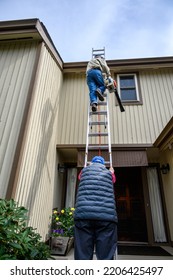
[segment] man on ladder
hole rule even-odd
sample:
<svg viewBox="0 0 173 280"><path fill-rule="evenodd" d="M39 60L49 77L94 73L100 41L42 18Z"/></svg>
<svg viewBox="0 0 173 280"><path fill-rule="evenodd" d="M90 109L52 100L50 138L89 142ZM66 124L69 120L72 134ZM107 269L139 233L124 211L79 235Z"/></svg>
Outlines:
<svg viewBox="0 0 173 280"><path fill-rule="evenodd" d="M75 224L75 245L74 256L76 260L89 260L93 259L94 248L95 250L97 259L102 260L113 260L116 253L117 241L117 216L113 184L115 183L116 179L112 165L111 147L109 123L108 101L106 96L106 102L96 102L98 97L100 101L104 101L104 97L103 95L106 88L102 74L105 73L108 78L110 75L110 71L105 61L102 57L104 53L101 55L100 53L92 56L95 58L89 62L87 68L87 81L90 92L90 104L92 107L92 112L88 108L88 123L85 158L85 164L79 176L80 183L78 189L74 216ZM101 124L108 130L105 134L100 132L96 133L89 132L91 131L93 126L100 128ZM94 156L90 163L88 160L88 152L93 149L98 151L98 156ZM109 162L105 162L104 158L101 155L101 149L107 150L110 157ZM99 139L99 145L92 146L89 142L89 138L93 136ZM108 145L102 145L101 140L102 135L103 136L108 138ZM97 111L97 105L99 107L106 106L106 111ZM101 114L108 119L106 121L102 121L99 117ZM93 120L91 119L98 115L98 121ZM110 167L110 169L105 168L108 163Z"/></svg>
<svg viewBox="0 0 173 280"><path fill-rule="evenodd" d="M90 102L92 109L93 112L97 111L97 106L98 102L97 101L97 97L98 97L100 101L104 101L104 99L103 95L105 91L106 88L105 83L103 78L103 74L107 77L108 77L112 74L110 74L110 70L104 58L104 53L100 53L102 52L94 54L93 52L92 58L88 63L86 71L87 83L89 90Z"/></svg>

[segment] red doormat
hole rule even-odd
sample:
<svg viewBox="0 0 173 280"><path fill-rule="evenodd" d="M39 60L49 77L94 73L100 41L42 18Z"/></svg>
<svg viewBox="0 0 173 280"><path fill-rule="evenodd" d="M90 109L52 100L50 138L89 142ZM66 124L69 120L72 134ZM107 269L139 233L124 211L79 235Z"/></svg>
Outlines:
<svg viewBox="0 0 173 280"><path fill-rule="evenodd" d="M139 245L134 246L128 245L130 246L124 245L118 245L118 255L139 255L156 256L173 256L161 247L151 246L137 246Z"/></svg>

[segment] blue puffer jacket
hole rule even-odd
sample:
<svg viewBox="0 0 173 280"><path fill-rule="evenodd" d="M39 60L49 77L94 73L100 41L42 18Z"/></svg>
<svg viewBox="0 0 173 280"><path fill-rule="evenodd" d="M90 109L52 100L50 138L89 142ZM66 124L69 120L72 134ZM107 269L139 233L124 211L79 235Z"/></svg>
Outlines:
<svg viewBox="0 0 173 280"><path fill-rule="evenodd" d="M101 220L108 221L117 222L117 216L115 202L113 186L112 179L112 175L110 171L103 165L99 163L94 163L89 166L85 167L82 171L81 178L78 190L75 208L74 216L75 220L80 219Z"/></svg>

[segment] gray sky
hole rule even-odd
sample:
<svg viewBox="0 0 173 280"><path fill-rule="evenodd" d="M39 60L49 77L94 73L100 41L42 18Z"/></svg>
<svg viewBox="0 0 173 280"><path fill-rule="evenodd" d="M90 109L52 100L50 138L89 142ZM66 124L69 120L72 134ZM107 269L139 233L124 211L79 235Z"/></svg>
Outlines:
<svg viewBox="0 0 173 280"><path fill-rule="evenodd" d="M140 58L169 56L173 55L173 0L0 0L0 21L38 18L45 25L56 47L64 62L72 62L87 61L91 58L92 48L96 49L105 47L107 60L112 59Z"/></svg>

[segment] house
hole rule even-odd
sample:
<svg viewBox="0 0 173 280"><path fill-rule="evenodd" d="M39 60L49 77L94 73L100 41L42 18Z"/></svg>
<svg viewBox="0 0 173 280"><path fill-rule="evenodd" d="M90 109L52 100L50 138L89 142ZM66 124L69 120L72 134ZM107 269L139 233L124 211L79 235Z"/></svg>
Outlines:
<svg viewBox="0 0 173 280"><path fill-rule="evenodd" d="M84 159L86 139L88 100L88 92L85 73L87 62L64 63L42 22L38 18L12 21L0 22L0 197L8 199L13 198L29 210L29 224L36 228L45 241L47 237L49 221L49 217L55 207L74 206L78 182L77 176L84 164ZM156 245L161 243L173 245L173 208L172 204L173 192L173 63L173 57L157 57L151 58L108 60L107 63L111 70L112 76L116 79L119 93L126 112L121 113L113 93L109 94L109 101L112 153L113 166L116 173L115 195L119 220L118 231L118 240L122 242L146 243ZM97 150L91 152L91 156L97 154ZM108 155L103 152L105 159Z"/></svg>

